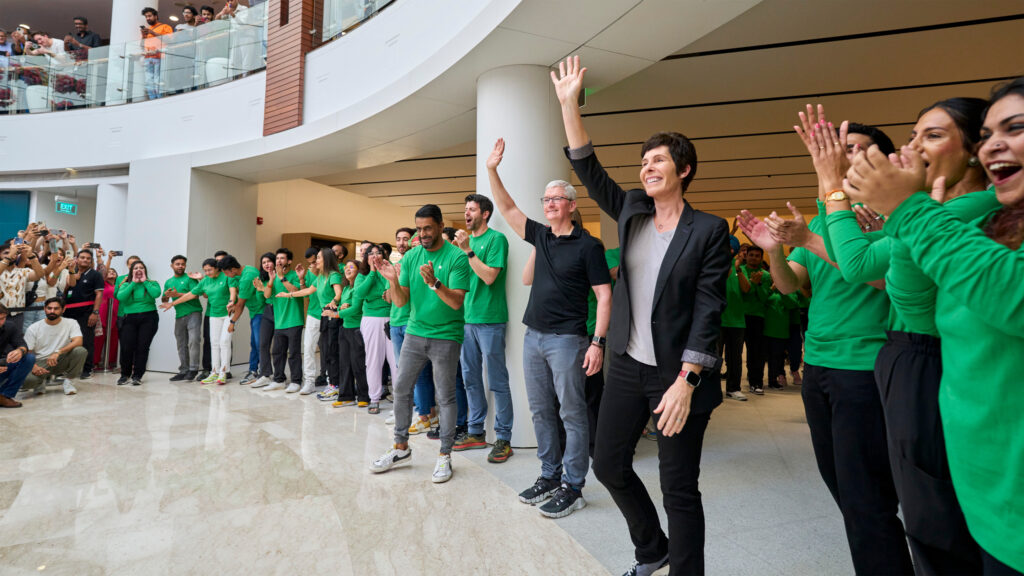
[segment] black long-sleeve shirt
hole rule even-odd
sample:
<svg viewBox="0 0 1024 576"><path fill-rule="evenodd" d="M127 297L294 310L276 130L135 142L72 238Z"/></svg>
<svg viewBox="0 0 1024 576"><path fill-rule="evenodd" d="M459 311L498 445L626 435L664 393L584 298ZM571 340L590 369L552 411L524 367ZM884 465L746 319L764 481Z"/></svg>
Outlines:
<svg viewBox="0 0 1024 576"><path fill-rule="evenodd" d="M26 347L22 331L9 322L5 322L0 328L0 365L6 365L6 357L8 353L19 347Z"/></svg>

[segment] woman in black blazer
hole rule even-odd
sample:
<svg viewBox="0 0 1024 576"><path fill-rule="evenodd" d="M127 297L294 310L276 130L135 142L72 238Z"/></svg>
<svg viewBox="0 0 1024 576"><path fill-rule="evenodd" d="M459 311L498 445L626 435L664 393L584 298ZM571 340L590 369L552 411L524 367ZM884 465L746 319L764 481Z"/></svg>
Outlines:
<svg viewBox="0 0 1024 576"><path fill-rule="evenodd" d="M601 209L617 221L621 248L619 279L614 291L611 321L608 335L609 367L598 423L593 466L595 474L610 492L626 520L635 549L635 564L627 574L648 574L669 563L671 575L704 573L704 518L698 482L701 448L711 411L722 402L716 343L720 329L720 316L726 305L726 282L730 261L728 225L724 219L694 210L682 197L697 169L696 150L685 136L672 132L655 134L643 145L640 178L643 188L625 191L613 181L599 163L582 122L577 103L585 68L580 68L579 57L570 57L551 75L560 103L569 145L566 151L575 171ZM662 530L655 506L631 465L635 446L651 413L657 422L661 488L668 521L668 538Z"/></svg>

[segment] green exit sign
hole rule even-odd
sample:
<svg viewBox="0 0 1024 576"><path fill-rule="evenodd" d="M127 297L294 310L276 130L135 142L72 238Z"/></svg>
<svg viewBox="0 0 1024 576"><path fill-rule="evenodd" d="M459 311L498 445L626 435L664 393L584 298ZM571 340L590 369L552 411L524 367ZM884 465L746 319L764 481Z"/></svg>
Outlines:
<svg viewBox="0 0 1024 576"><path fill-rule="evenodd" d="M55 202L55 209L56 213L60 214L77 215L77 203L57 200Z"/></svg>

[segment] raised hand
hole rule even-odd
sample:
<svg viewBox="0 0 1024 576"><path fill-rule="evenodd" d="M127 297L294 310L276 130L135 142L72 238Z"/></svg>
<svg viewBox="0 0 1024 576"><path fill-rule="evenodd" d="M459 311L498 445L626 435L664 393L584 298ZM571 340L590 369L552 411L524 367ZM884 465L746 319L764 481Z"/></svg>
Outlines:
<svg viewBox="0 0 1024 576"><path fill-rule="evenodd" d="M262 292L265 288L265 286L263 282L260 278L255 278L253 281L253 287L257 290Z"/></svg>
<svg viewBox="0 0 1024 576"><path fill-rule="evenodd" d="M459 229L456 232L454 242L456 245L464 251L468 252L470 250L468 240L469 238L468 234L465 230Z"/></svg>
<svg viewBox="0 0 1024 576"><path fill-rule="evenodd" d="M494 147L486 162L487 169L492 170L496 169L503 159L503 154L505 147L505 143L503 138L499 138L496 142ZM418 240L418 238L414 240Z"/></svg>
<svg viewBox="0 0 1024 576"><path fill-rule="evenodd" d="M303 281L305 277L306 273L306 266L300 262L295 268L296 273L301 281Z"/></svg>
<svg viewBox="0 0 1024 576"><path fill-rule="evenodd" d="M202 272L195 272L187 274L189 278L199 281L201 281L203 277L204 276Z"/></svg>
<svg viewBox="0 0 1024 576"><path fill-rule="evenodd" d="M162 311L166 311L174 307L172 302L167 302L165 303L164 303L159 306Z"/></svg>
<svg viewBox="0 0 1024 576"><path fill-rule="evenodd" d="M436 279L432 262L428 262L420 266L420 273L425 283L432 286L435 283Z"/></svg>
<svg viewBox="0 0 1024 576"><path fill-rule="evenodd" d="M573 56L567 57L565 61L559 63L559 69L558 73L551 71L550 75L555 88L556 94L561 103L576 105L583 86L583 79L586 69L580 67L580 56Z"/></svg>
<svg viewBox="0 0 1024 576"><path fill-rule="evenodd" d="M765 223L747 210L743 210L737 217L741 229L747 238L767 252L772 252L776 250L780 247L780 243L772 237L771 232Z"/></svg>
<svg viewBox="0 0 1024 576"><path fill-rule="evenodd" d="M803 216L801 212L791 203L787 201L787 207L793 215L792 219L781 218L776 212L772 212L765 220L773 238L777 241L783 244L795 247L800 247L805 246L810 234Z"/></svg>
<svg viewBox="0 0 1024 576"><path fill-rule="evenodd" d="M872 145L866 153L855 156L844 183L844 189L853 202L861 202L881 214L890 214L907 198L917 191L924 189L925 177L925 169L924 162L919 153L906 146L901 147L900 165L896 166L880 151L876 145ZM944 194L944 180L941 193L933 185L933 194Z"/></svg>

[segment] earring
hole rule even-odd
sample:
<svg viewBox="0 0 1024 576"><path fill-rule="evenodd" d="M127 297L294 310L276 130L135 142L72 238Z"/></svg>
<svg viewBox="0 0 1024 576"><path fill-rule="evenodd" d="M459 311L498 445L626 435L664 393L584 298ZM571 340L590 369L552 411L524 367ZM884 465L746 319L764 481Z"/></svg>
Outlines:
<svg viewBox="0 0 1024 576"><path fill-rule="evenodd" d="M979 166L980 162L978 158L975 156L971 156L973 157L970 157L967 163L969 167L975 167Z"/></svg>

